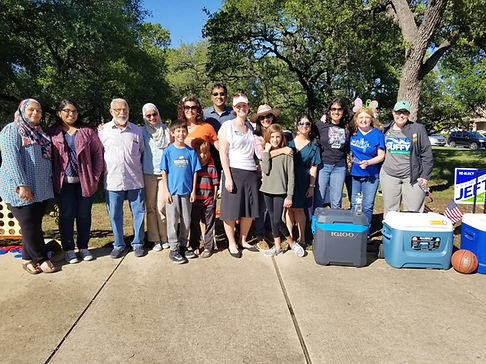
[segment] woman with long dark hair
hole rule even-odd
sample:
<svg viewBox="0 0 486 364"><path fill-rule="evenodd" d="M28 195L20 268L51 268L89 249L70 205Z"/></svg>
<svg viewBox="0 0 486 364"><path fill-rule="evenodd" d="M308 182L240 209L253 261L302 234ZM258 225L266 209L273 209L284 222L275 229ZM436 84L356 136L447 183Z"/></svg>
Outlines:
<svg viewBox="0 0 486 364"><path fill-rule="evenodd" d="M45 131L51 136L53 147L52 151L53 185L59 209L59 230L66 261L70 264L80 262L75 252L74 229L74 224L76 220L77 234L77 245L81 259L85 261L93 260L93 256L88 249L88 243L90 238L91 222L91 210L94 197L103 168L103 151L101 143L95 131L82 123L79 117L79 107L73 100L63 99L56 110L57 124Z"/></svg>
<svg viewBox="0 0 486 364"><path fill-rule="evenodd" d="M322 162L319 168L317 190L316 190L314 207L320 207L324 206L326 194L329 189L331 208L341 208L342 204L343 187L346 175L346 158L349 147L349 137L348 128L349 114L348 109L343 100L337 98L330 103L324 118L316 123L321 151L321 158Z"/></svg>

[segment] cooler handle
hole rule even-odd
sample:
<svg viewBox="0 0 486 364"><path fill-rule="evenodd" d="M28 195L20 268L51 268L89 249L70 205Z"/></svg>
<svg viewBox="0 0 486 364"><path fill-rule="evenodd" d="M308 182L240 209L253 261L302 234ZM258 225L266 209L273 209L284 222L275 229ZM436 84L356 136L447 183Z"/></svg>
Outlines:
<svg viewBox="0 0 486 364"><path fill-rule="evenodd" d="M314 235L316 231L316 217L313 215L312 217L311 230Z"/></svg>
<svg viewBox="0 0 486 364"><path fill-rule="evenodd" d="M464 235L464 237L470 240L475 240L475 233L465 232Z"/></svg>
<svg viewBox="0 0 486 364"><path fill-rule="evenodd" d="M381 232L382 232L382 236L389 240L393 239L392 238L391 234L387 234L388 232L384 227Z"/></svg>

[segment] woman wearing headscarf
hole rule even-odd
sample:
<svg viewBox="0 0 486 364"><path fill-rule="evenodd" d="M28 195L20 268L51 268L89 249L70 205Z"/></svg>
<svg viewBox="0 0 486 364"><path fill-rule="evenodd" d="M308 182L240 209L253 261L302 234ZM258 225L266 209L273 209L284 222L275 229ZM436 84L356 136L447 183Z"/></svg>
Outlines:
<svg viewBox="0 0 486 364"><path fill-rule="evenodd" d="M32 98L21 101L15 114L14 121L4 127L0 134L0 141L2 156L2 163L0 169L0 196L19 223L22 233L22 266L30 274L44 273L51 273L58 270L48 258L42 228L42 220L44 213L46 200L53 198L51 156L51 141L48 135L44 133L39 124L42 114L42 109L40 103Z"/></svg>
<svg viewBox="0 0 486 364"><path fill-rule="evenodd" d="M66 262L71 264L79 262L75 252L74 229L74 223L76 219L77 233L77 244L82 261L89 261L94 258L88 249L91 226L91 211L95 193L98 188L98 184L103 168L103 149L100 141L95 131L83 124L79 118L79 108L74 101L63 99L57 109L57 124L45 131L51 136L53 147L52 151L53 185L59 208L59 229Z"/></svg>
<svg viewBox="0 0 486 364"><path fill-rule="evenodd" d="M169 128L161 122L158 109L153 103L146 103L142 109L142 113L145 124L143 131L145 149L143 156L144 189L147 214L147 236L148 240L153 246L153 250L158 251L168 248L167 229L165 211L165 205L162 194L162 173L160 169L160 165L163 151L171 142Z"/></svg>

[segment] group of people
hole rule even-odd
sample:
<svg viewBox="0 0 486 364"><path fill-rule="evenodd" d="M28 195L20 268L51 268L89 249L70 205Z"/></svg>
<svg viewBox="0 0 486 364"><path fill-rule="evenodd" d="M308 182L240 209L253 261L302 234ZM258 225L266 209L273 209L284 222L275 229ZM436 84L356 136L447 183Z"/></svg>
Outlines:
<svg viewBox="0 0 486 364"><path fill-rule="evenodd" d="M140 127L129 121L129 104L123 99L112 99L110 106L111 121L98 127L97 132L80 121L78 104L71 100L62 100L56 112L57 123L44 131L39 124L42 114L41 104L33 99L23 100L16 111L14 121L4 127L0 134L2 161L0 172L0 196L21 225L23 246L22 267L31 274L56 272L58 268L49 260L43 239L42 222L46 201L55 196L59 207L59 230L66 261L70 264L94 259L88 248L93 198L103 171L107 209L114 236L112 258L121 258L126 248L123 232L123 202L128 199L133 225L133 239L130 243L136 257L145 255L145 213L147 217L147 244L155 251L170 249L169 258L177 265L195 257L209 258L216 247L215 234L216 202L221 193L220 215L228 242L228 251L232 257L241 258L243 249L256 252L263 250L266 256L275 256L283 252L281 237L285 237L291 250L298 256L304 256L306 216L329 201L331 208L341 208L345 180L353 209L358 194L363 196L363 212L371 223L375 195L381 179L385 212L399 210L401 201L407 211L422 211L433 164L430 144L423 126L408 120L411 105L401 100L394 107L392 123L382 128L375 118L375 111L367 105L356 108L353 118L343 100L334 99L321 119L314 124L307 114L296 119L294 132L289 136L277 122L280 110L265 104L249 117L250 105L246 94L233 95L232 107L226 105L227 91L225 84L215 83L210 91L213 105L203 110L198 99L190 96L182 98L177 106L178 118L168 126L163 123L156 105L147 102L141 110L145 126ZM254 219L258 244L254 246L248 242L248 233ZM269 247L264 237L272 236L273 248ZM74 242L74 223L78 233ZM299 235L293 234L295 224Z"/></svg>

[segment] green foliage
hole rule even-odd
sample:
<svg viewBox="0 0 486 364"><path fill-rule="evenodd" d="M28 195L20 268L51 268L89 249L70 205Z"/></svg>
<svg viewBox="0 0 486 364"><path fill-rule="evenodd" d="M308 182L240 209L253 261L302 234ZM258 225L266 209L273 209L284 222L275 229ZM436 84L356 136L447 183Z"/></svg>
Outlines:
<svg viewBox="0 0 486 364"><path fill-rule="evenodd" d="M145 13L140 6L140 0L76 0L68 1L46 0L3 0L0 5L0 46L8 51L0 55L0 86L3 91L0 95L2 111L8 115L4 120L10 120L19 100L29 97L37 97L49 115L46 122L51 123L54 109L61 98L72 98L81 105L82 116L96 124L108 118L109 100L114 97L125 97L132 109L140 110L143 103L148 100L164 106L167 102L165 54L164 48L169 45L169 33L158 24L141 23ZM158 87L146 87L154 84Z"/></svg>

